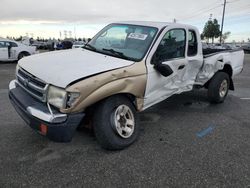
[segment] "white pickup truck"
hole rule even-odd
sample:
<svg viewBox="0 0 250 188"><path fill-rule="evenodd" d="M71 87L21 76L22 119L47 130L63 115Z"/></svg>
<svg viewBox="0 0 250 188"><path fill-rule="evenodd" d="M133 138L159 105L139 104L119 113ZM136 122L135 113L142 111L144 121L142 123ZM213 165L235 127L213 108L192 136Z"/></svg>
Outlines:
<svg viewBox="0 0 250 188"><path fill-rule="evenodd" d="M133 143L138 136L140 130L137 113L146 109L153 105L158 103L173 95L192 90L194 86L208 88L208 100L214 103L222 103L226 97L229 89L234 90L233 77L242 71L244 54L242 50L218 50L214 49L203 51L199 31L193 26L171 23L148 22L123 22L110 24L103 29L87 44L80 50L67 50L40 54L25 58L19 61L16 70L16 79L9 84L9 97L16 110L27 123L41 134L55 141L70 141L76 128L83 123L83 120L90 119L92 123L97 140L104 149L122 149Z"/></svg>
<svg viewBox="0 0 250 188"><path fill-rule="evenodd" d="M14 61L19 60L24 57L27 56L31 55L36 53L36 47L33 46L29 46L12 40L1 38L0 39L0 61Z"/></svg>

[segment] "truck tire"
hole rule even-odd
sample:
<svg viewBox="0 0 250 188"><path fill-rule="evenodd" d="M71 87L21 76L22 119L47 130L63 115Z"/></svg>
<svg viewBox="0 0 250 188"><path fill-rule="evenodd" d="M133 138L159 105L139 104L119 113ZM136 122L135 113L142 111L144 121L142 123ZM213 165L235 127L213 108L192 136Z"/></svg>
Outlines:
<svg viewBox="0 0 250 188"><path fill-rule="evenodd" d="M109 150L121 150L135 142L139 134L139 127L137 114L134 106L127 97L121 95L117 95L108 98L101 102L97 107L93 116L93 124L94 130L97 140L102 147Z"/></svg>
<svg viewBox="0 0 250 188"><path fill-rule="evenodd" d="M208 98L211 103L220 103L224 102L225 99L228 93L230 83L230 79L228 74L224 72L217 72L212 78L209 83L208 88Z"/></svg>

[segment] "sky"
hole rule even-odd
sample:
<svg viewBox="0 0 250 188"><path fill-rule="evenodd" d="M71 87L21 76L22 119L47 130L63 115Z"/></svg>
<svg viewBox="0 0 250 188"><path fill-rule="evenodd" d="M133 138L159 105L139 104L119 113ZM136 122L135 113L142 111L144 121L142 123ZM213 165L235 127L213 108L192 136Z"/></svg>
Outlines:
<svg viewBox="0 0 250 188"><path fill-rule="evenodd" d="M4 37L9 36L15 36L13 37L24 36L46 38L64 38L66 33L68 37L80 37L91 38L102 28L109 23L113 22L134 20L139 21L161 21L172 22L175 18L178 23L184 23L193 25L199 28L201 33L205 23L210 17L215 18L221 23L224 0L69 0L5 0L0 0L0 36ZM224 27L223 31L230 31L231 35L227 42L236 41L246 41L250 36L250 0L227 0Z"/></svg>

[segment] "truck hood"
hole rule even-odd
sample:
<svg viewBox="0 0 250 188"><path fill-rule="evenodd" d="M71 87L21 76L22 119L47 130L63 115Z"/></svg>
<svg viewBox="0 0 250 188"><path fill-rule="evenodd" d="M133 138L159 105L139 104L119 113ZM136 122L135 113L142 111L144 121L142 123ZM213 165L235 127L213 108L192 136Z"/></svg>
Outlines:
<svg viewBox="0 0 250 188"><path fill-rule="evenodd" d="M73 50L67 50L52 52L44 53L31 56L21 59L18 64L24 69L31 74L44 81L49 84L64 88L72 82L76 80L96 74L123 67L128 66L134 63L133 61L125 60L118 58L94 52L84 49L75 49Z"/></svg>

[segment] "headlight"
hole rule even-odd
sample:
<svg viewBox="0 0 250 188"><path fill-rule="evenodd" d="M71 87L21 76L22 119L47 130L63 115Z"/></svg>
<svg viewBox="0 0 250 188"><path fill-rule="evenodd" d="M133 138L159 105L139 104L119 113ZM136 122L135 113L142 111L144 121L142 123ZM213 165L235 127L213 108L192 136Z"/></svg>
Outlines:
<svg viewBox="0 0 250 188"><path fill-rule="evenodd" d="M50 104L56 107L61 108L65 108L66 106L67 96L67 92L63 89L57 87L51 86L50 85L48 92L47 100L49 104Z"/></svg>

